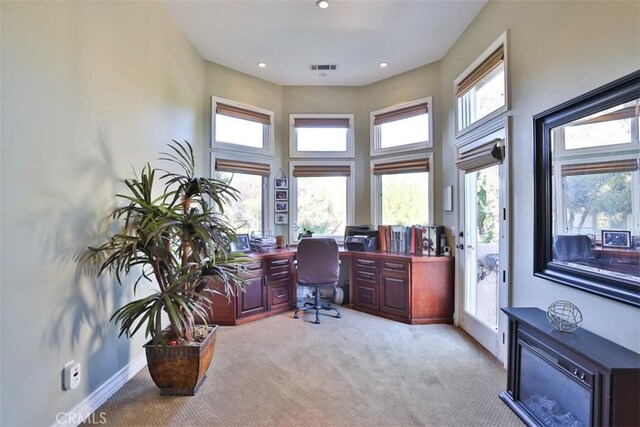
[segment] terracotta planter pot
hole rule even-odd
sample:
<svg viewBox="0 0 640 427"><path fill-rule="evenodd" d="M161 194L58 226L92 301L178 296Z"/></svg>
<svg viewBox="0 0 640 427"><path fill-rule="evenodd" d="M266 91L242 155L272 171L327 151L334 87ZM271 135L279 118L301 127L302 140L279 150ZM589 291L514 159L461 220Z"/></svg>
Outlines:
<svg viewBox="0 0 640 427"><path fill-rule="evenodd" d="M211 362L215 348L215 343L218 325L212 325L213 329L204 341L198 345L184 346L156 346L149 342L145 346L148 368L154 382L160 389L160 395L187 396L193 396L202 382Z"/></svg>

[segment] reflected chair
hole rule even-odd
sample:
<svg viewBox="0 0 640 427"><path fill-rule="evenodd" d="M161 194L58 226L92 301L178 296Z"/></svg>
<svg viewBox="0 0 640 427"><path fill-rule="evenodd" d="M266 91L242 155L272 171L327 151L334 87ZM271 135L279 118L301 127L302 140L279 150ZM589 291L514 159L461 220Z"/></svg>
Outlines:
<svg viewBox="0 0 640 427"><path fill-rule="evenodd" d="M586 235L559 235L555 237L554 250L554 258L558 261L578 264L591 267L598 268L600 264L599 260L592 254L592 240Z"/></svg>
<svg viewBox="0 0 640 427"><path fill-rule="evenodd" d="M335 310L337 313L336 318L341 318L341 313L337 308L328 303L321 304L320 296L322 288L336 288L339 278L339 261L338 246L334 238L304 238L299 241L297 248L297 282L298 286L314 288L314 303L306 302L303 307L295 309L294 318L298 318L298 311L315 310L315 323L319 325L319 310Z"/></svg>

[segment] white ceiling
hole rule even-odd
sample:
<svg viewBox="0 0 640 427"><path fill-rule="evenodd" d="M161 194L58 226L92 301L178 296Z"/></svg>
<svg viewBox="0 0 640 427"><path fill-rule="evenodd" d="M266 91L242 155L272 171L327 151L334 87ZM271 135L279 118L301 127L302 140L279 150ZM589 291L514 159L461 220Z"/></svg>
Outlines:
<svg viewBox="0 0 640 427"><path fill-rule="evenodd" d="M357 86L369 84L441 59L485 4L487 0L331 0L329 9L320 9L315 4L317 0L163 0L172 17L204 59L280 85L342 85ZM310 64L337 64L337 71L310 71ZM383 60L390 64L386 69L378 66ZM257 62L266 62L267 68L257 68Z"/></svg>

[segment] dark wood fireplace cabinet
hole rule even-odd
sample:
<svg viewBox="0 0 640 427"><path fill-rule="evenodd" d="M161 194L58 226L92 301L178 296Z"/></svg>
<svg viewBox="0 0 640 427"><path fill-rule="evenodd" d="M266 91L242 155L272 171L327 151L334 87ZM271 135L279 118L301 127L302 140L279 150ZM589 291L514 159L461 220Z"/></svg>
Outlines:
<svg viewBox="0 0 640 427"><path fill-rule="evenodd" d="M499 396L528 426L640 426L640 355L583 329L569 333L556 330L548 323L545 312L537 308L502 308L509 319L509 341L507 390Z"/></svg>

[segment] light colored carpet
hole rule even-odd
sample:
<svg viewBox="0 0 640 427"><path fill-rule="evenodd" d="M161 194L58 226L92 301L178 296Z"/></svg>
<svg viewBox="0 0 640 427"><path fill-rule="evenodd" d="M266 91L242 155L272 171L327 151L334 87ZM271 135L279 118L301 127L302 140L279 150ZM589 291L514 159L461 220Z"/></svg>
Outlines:
<svg viewBox="0 0 640 427"><path fill-rule="evenodd" d="M506 373L501 364L460 329L450 325L412 326L342 308L343 319L322 316L320 325L312 324L313 314L305 314L304 319L293 320L291 312L241 326L219 328L213 363L196 397L161 397L145 368L95 412L103 412L108 425L127 426L397 426L522 426L519 420L497 396L506 386Z"/></svg>

